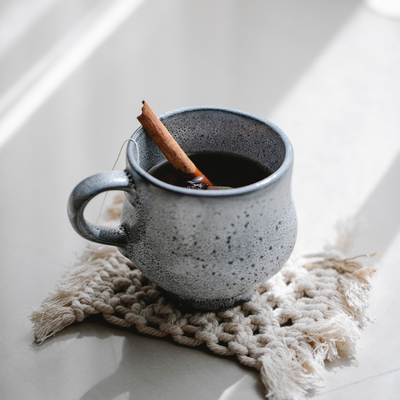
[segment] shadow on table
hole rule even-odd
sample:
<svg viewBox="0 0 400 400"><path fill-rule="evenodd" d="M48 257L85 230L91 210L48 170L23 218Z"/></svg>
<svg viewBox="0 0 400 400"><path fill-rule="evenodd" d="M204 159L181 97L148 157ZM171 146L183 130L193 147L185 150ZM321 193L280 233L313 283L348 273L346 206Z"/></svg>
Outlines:
<svg viewBox="0 0 400 400"><path fill-rule="evenodd" d="M112 374L101 380L83 394L79 400L111 400L124 393L127 399L154 399L159 398L178 399L200 399L209 398L218 399L225 390L246 376L248 385L255 398L264 398L265 392L257 371L251 368L241 365L235 356L225 357L214 354L205 345L192 348L180 345L174 342L171 337L158 338L142 334L133 328L128 329L115 326L106 322L101 315L88 317L83 323L75 323L58 334L55 339L51 339L40 347L33 345L39 351L49 346L53 343L71 339L71 335L79 339L94 337L98 339L104 339L117 336L123 337L122 356L118 366ZM120 350L118 344L118 355Z"/></svg>
<svg viewBox="0 0 400 400"><path fill-rule="evenodd" d="M359 236L354 253L360 254L368 252L378 251L376 259L381 259L390 246L393 240L400 233L400 152L399 152L383 177L364 203L357 214L356 219L361 219L366 221L365 226Z"/></svg>
<svg viewBox="0 0 400 400"><path fill-rule="evenodd" d="M178 399L202 399L209 398L218 399L225 390L245 376L250 376L249 380L253 385L252 389L257 397L263 398L265 393L257 372L241 366L237 359L219 357L209 353L205 348L185 349L191 352L191 355L174 357L171 353L176 349L171 349L163 354L157 352L156 356L151 350L143 351L137 341L136 335L125 338L122 351L123 357L117 369L113 373L96 384L83 395L79 400L111 400L125 392L127 399L155 399L159 398ZM203 363L203 356L214 358ZM199 356L199 351L204 354ZM166 353L170 354L166 358Z"/></svg>
<svg viewBox="0 0 400 400"><path fill-rule="evenodd" d="M288 0L284 2L257 0L251 2L206 0L201 2L189 2L182 0L170 1L157 0L150 2L145 2L141 8L121 30L121 35L130 37L144 31L148 32L137 45L133 43L126 53L126 60L118 65L119 75L133 80L126 87L154 99L154 110L167 110L172 106L207 105L248 110L257 115L263 116L275 107L288 93L345 24L362 1L358 0L333 1L327 0ZM110 39L110 44L117 48L121 45L120 36ZM171 42L172 46L166 46L164 41ZM148 77L151 70L151 81L142 77ZM151 14L151 28L147 23ZM138 63L138 56L145 59ZM159 32L165 35L161 41Z"/></svg>

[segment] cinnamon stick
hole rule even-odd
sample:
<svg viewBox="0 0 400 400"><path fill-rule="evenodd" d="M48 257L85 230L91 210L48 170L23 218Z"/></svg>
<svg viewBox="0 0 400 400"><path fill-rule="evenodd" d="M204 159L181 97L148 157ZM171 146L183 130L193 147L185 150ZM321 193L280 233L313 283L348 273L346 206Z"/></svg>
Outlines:
<svg viewBox="0 0 400 400"><path fill-rule="evenodd" d="M177 170L190 180L197 178L198 181L208 186L214 186L195 165L186 154L172 136L167 129L154 113L145 101L143 101L142 114L137 118L147 133L152 139L167 159L173 166Z"/></svg>

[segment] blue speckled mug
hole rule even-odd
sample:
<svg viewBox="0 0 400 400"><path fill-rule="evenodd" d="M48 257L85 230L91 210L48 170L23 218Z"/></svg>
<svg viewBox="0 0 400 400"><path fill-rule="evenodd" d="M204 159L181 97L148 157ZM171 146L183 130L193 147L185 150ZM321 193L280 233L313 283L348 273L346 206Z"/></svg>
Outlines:
<svg viewBox="0 0 400 400"><path fill-rule="evenodd" d="M291 178L293 163L293 150L289 139L279 128L267 121L246 113L227 109L199 107L182 109L170 112L159 117L186 153L209 151L228 152L248 157L266 166L273 173L259 182L236 189L206 191L183 188L164 183L146 172L153 166L165 158L141 126L132 136L138 146L138 153L133 142L129 142L127 149L127 166L125 171L104 172L85 179L71 193L68 206L69 218L74 229L83 237L94 242L117 246L120 252L134 263L142 272L182 306L193 309L208 310L226 309L249 299L257 288L281 269L292 253L297 234L297 219L291 192ZM94 225L85 220L83 214L85 206L96 195L107 190L123 190L125 194L120 226L115 228Z"/></svg>

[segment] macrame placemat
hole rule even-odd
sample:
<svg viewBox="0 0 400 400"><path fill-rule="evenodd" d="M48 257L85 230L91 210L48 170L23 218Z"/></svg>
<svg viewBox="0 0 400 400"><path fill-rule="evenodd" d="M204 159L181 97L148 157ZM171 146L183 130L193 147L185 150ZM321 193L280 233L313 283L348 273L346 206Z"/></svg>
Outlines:
<svg viewBox="0 0 400 400"><path fill-rule="evenodd" d="M240 363L258 370L266 390L266 396L276 399L300 399L319 382L324 372L324 361L350 355L354 352L360 329L369 318L366 312L371 277L375 268L362 264L363 257L347 258L345 252L351 242L352 228L343 229L334 246L319 254L313 254L287 263L282 270L257 290L251 300L241 305L222 312L188 313L176 306L128 260L115 247L90 244L74 270L56 286L54 293L45 298L40 308L34 311L31 317L34 327L35 340L39 344L74 322L80 322L90 315L101 313L108 322L126 328L134 327L145 334L161 337L170 335L174 341L187 346L198 346L204 344L213 352L222 356L236 355ZM118 196L106 213L108 219L119 219L122 196Z"/></svg>

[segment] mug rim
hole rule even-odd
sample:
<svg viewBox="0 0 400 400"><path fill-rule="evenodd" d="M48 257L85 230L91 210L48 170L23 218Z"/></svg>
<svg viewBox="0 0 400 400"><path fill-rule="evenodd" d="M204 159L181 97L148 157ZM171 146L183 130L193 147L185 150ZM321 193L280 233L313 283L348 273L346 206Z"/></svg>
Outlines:
<svg viewBox="0 0 400 400"><path fill-rule="evenodd" d="M222 190L195 190L176 186L162 181L156 178L143 169L136 161L133 156L136 150L133 146L137 146L129 140L126 152L126 158L131 168L145 180L165 190L170 191L184 195L198 196L203 197L220 197L233 196L250 193L256 191L272 186L282 178L291 168L293 164L293 147L287 135L277 126L268 120L261 118L249 113L233 109L207 106L201 106L199 107L187 107L174 110L165 113L159 116L160 121L171 116L188 112L197 111L220 111L250 118L268 126L276 132L281 138L285 147L285 154L284 159L281 165L277 170L267 177L259 181L249 185L237 188ZM135 141L135 137L145 130L142 126L139 126L130 137Z"/></svg>

